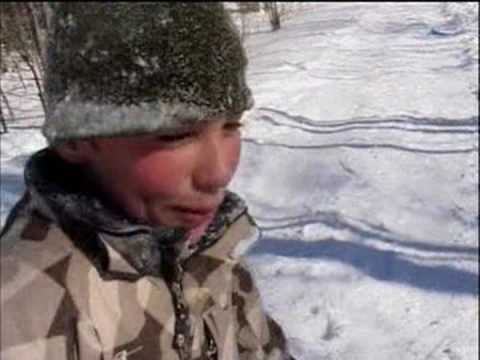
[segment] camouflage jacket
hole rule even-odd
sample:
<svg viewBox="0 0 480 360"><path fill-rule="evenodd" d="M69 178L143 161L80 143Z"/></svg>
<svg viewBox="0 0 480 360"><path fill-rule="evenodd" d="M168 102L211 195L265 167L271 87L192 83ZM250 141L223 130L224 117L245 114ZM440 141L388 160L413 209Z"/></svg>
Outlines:
<svg viewBox="0 0 480 360"><path fill-rule="evenodd" d="M256 235L257 231L242 200L232 193L228 193L215 218L200 242L192 248L182 241L184 233L176 229L155 228L135 223L114 211L89 183L78 167L63 162L49 150L43 150L33 156L27 165L25 175L27 190L8 218L1 236L1 338L0 359L5 360L195 360L283 360L290 359L282 329L263 310L258 291L241 255L243 249Z"/></svg>

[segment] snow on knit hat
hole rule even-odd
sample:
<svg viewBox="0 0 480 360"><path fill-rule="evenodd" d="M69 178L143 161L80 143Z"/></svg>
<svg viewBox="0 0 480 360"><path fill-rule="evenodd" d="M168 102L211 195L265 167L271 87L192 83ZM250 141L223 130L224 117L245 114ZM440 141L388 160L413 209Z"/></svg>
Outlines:
<svg viewBox="0 0 480 360"><path fill-rule="evenodd" d="M221 3L185 3L173 2L137 3L133 2L85 3L53 3L53 14L47 48L47 66L45 86L47 97L47 112L43 132L51 146L66 140L96 137L125 136L157 132L172 133L206 119L222 114L230 118L252 107L254 101L244 79L247 61L237 29Z"/></svg>

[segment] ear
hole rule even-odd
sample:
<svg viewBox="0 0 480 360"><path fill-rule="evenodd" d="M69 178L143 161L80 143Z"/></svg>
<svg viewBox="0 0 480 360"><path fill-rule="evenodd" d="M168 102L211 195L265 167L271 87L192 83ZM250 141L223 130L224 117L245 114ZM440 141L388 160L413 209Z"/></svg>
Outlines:
<svg viewBox="0 0 480 360"><path fill-rule="evenodd" d="M75 140L71 141L68 141L57 146L54 149L59 156L68 162L76 164L85 164L89 162L92 156L93 152L93 146L90 142L82 140Z"/></svg>

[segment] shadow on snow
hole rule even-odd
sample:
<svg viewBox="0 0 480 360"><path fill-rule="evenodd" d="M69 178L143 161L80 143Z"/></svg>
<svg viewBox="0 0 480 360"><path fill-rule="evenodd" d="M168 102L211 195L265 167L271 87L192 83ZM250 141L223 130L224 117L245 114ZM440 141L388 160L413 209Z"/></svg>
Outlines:
<svg viewBox="0 0 480 360"><path fill-rule="evenodd" d="M307 225L320 223L337 230L347 230L356 235L360 241L363 239L374 239L398 247L430 252L458 254L474 257L478 254L478 247L471 246L435 244L411 239L406 239L404 236L397 234L384 226L375 225L363 220L357 220L354 222L339 213L335 211L318 211L309 215L302 215L279 218L271 218L256 216L256 220L281 222L281 224L271 225L266 226L260 224L261 231L267 231L287 229L295 227L303 227Z"/></svg>
<svg viewBox="0 0 480 360"><path fill-rule="evenodd" d="M428 266L419 264L409 260L403 254L390 250L381 250L363 244L344 241L338 241L333 238L329 238L313 242L307 242L292 240L276 240L267 236L257 243L250 251L250 255L270 254L288 257L314 258L334 260L348 264L354 267L377 280L396 282L416 287L425 290L430 291L471 295L478 295L479 280L477 274L443 265Z"/></svg>

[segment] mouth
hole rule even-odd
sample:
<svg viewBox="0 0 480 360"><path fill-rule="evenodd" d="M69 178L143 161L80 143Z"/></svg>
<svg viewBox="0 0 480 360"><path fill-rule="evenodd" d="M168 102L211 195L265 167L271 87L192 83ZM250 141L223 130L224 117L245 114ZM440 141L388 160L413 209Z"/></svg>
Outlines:
<svg viewBox="0 0 480 360"><path fill-rule="evenodd" d="M217 206L213 207L194 207L174 206L172 208L177 215L181 222L191 227L195 227L206 223L212 220L217 210Z"/></svg>

